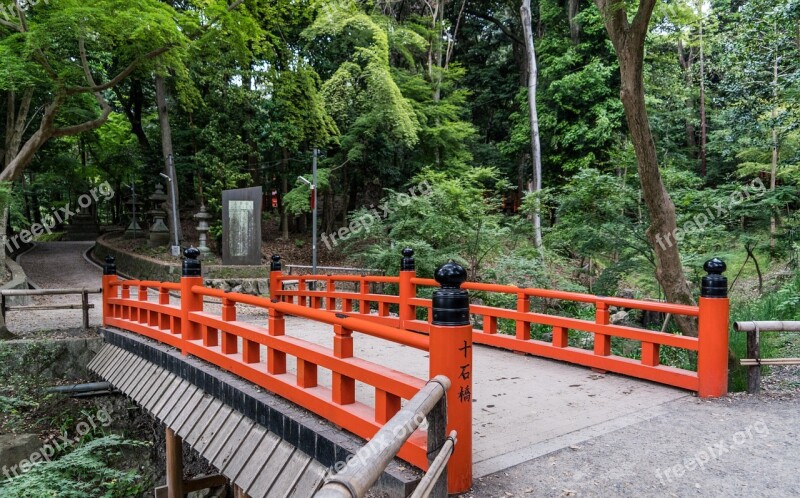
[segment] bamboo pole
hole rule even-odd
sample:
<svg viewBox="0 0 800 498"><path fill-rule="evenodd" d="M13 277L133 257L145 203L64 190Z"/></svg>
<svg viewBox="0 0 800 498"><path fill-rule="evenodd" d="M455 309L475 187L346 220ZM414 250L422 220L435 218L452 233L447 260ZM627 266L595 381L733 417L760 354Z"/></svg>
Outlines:
<svg viewBox="0 0 800 498"><path fill-rule="evenodd" d="M761 332L800 332L800 321L743 321L743 322L734 322L734 330L745 332L755 331L757 330Z"/></svg>
<svg viewBox="0 0 800 498"><path fill-rule="evenodd" d="M429 382L391 419L381 429L366 445L362 447L340 472L330 478L315 496L317 498L355 498L364 496L381 475L386 467L428 414L444 396L450 386L450 380L443 376L437 376Z"/></svg>

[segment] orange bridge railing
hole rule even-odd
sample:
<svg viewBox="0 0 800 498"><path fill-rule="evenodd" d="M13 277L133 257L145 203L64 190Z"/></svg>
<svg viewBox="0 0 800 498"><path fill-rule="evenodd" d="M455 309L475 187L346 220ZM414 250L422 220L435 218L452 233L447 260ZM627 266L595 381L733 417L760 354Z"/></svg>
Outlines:
<svg viewBox="0 0 800 498"><path fill-rule="evenodd" d="M107 257L103 280L103 323L150 338L181 350L183 354L195 356L248 380L327 419L331 422L368 440L400 410L403 400L411 400L426 384L427 380L414 377L355 356L353 332L357 332L427 352L430 358L430 378L443 374L451 379L455 373L453 352L466 343L471 363L471 331L468 327L442 326L442 334L435 334L436 325L432 325L430 336L342 313L333 313L266 298L221 291L203 286L197 249L186 249L181 283L172 283L118 279L114 259ZM286 314L330 325L332 344L326 347L287 334L285 319ZM428 469L427 434L419 429L404 444L397 456L422 469ZM460 459L451 459L451 492L467 491L471 486L471 443L468 450L462 450ZM471 401L448 404L448 419L467 440L471 441ZM237 320L237 305L251 305L266 311L266 326ZM371 406L356 399L356 382L373 387L375 395ZM220 299L221 312L217 314L204 311L204 298ZM318 383L319 368L331 371L331 386L323 386ZM287 357L296 360L296 369L287 368ZM461 381L460 389L469 391L472 384ZM271 266L280 274L280 264Z"/></svg>
<svg viewBox="0 0 800 498"><path fill-rule="evenodd" d="M506 308L470 303L469 310L473 341L477 343L559 360L648 380L697 392L700 397L718 397L727 393L727 380L729 303L723 262L715 257L704 265L708 275L703 278L701 295L697 306L638 300L515 286L468 282L460 286L463 290L510 296L517 306ZM398 277L323 275L289 276L273 271L271 277L271 295L313 309L325 309L424 334L430 333L436 314L431 299L418 297L418 291L425 287L438 287L437 280L416 278L412 249L405 249ZM650 311L697 318L698 338L611 323L611 306L622 309ZM563 317L531 311L531 298L587 304L594 307L594 320ZM696 369L692 370L661 364L661 350L665 347L696 353ZM612 337L639 342L641 352L634 358L612 354ZM592 334L592 349L571 346L569 340L572 330ZM551 334L550 340L532 339L531 330L534 325L545 326ZM513 322L514 335L498 333L501 319ZM385 294L375 289L393 285L398 294Z"/></svg>

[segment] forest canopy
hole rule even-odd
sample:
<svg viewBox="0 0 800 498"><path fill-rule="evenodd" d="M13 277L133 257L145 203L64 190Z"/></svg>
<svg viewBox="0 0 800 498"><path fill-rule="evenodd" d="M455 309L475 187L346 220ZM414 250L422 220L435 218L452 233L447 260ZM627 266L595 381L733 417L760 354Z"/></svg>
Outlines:
<svg viewBox="0 0 800 498"><path fill-rule="evenodd" d="M800 0L698 0L618 2L577 0L273 1L54 0L9 2L0 9L0 101L2 149L11 232L37 222L54 206L106 181L121 193L135 183L144 198L153 192L161 171L176 178L182 217L189 219L201 203L210 209L213 236L220 234L221 191L258 185L280 197L274 235L288 240L308 233L308 187L295 182L298 175L309 175L314 148L319 150L321 233L331 233L394 193L426 180L433 194L384 218L340 249L364 261L381 262L400 240L416 244L424 254L459 258L478 279L533 265L538 285L555 285L546 268L598 292L615 293L620 286L638 286L652 296L691 301L702 260L737 246L759 247L773 256L796 259L800 169ZM124 225L129 215L122 195L100 215L102 223Z"/></svg>

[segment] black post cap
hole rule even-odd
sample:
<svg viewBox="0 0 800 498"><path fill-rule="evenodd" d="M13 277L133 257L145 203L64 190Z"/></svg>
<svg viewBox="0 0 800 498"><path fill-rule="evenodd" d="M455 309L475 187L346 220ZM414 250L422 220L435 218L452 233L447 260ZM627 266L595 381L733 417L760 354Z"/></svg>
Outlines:
<svg viewBox="0 0 800 498"><path fill-rule="evenodd" d="M270 270L273 271L281 271L282 267L281 263L281 259L280 255L274 253L271 257L271 261Z"/></svg>
<svg viewBox="0 0 800 498"><path fill-rule="evenodd" d="M466 270L452 260L438 267L435 272L435 279L442 287L433 293L432 305L433 309L433 325L446 326L461 326L470 324L469 313L469 293L459 287L467 280Z"/></svg>
<svg viewBox="0 0 800 498"><path fill-rule="evenodd" d="M109 255L105 257L104 271L104 275L117 275L117 270L115 262L116 261L115 257Z"/></svg>
<svg viewBox="0 0 800 498"><path fill-rule="evenodd" d="M201 262L197 259L200 255L200 251L192 246L184 250L184 258L182 268L182 277L196 277L201 276Z"/></svg>
<svg viewBox="0 0 800 498"><path fill-rule="evenodd" d="M727 297L728 290L727 283L727 278L721 274L726 271L727 267L725 263L720 259L715 257L707 261L703 267L708 274L702 278L701 285L701 296L712 298L723 298Z"/></svg>
<svg viewBox="0 0 800 498"><path fill-rule="evenodd" d="M414 252L412 248L407 247L402 250L403 257L401 260L401 271L415 271L415 265Z"/></svg>

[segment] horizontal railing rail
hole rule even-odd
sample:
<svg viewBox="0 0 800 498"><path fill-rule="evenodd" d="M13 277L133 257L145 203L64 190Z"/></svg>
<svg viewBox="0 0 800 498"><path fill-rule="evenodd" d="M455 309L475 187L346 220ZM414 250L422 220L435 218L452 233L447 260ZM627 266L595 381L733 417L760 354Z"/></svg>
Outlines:
<svg viewBox="0 0 800 498"><path fill-rule="evenodd" d="M429 492L420 496L443 498L447 496L446 477L443 464L452 448L444 437L446 394L451 385L448 377L438 376L429 381L375 436L352 457L333 466L336 473L327 479L321 489L315 494L315 498L361 498L365 496L409 437L427 419L429 428L428 433L428 443L429 453L436 457L439 448L446 446L444 456L437 461L432 459L429 478L421 481L418 487Z"/></svg>
<svg viewBox="0 0 800 498"><path fill-rule="evenodd" d="M347 267L323 266L316 266L316 270L319 272L340 272L358 274L377 274L381 275L385 274L385 271L380 269L359 268ZM315 267L310 265L305 265L285 264L283 267L289 275L293 275L295 270L314 270Z"/></svg>
<svg viewBox="0 0 800 498"><path fill-rule="evenodd" d="M522 288L510 285L473 282L465 282L460 287L469 291L514 297L515 307L502 307L471 303L470 309L474 341L477 343L574 363L604 371L610 371L698 392L702 396L722 396L727 390L727 360L723 353L728 348L728 299L724 296L701 296L698 305L685 305L535 288ZM272 276L272 295L286 301L313 308L334 311L425 334L429 333L433 312L431 299L419 296L419 290L426 287L439 288L435 279L417 278L414 268L400 272L399 276L383 277L324 275L305 275L301 278L294 277L298 284L296 289L285 289L281 283L289 278L281 274ZM611 307L662 313L696 320L698 337L686 336L611 322ZM594 306L594 320L567 317L532 311L533 298ZM674 348L685 351L684 363L695 362L696 368L681 368L662 364L662 348ZM612 338L638 342L638 354L618 355L612 351ZM586 347L578 347L570 340L574 332L583 332L592 335ZM392 284L397 294L386 294L374 291L370 283ZM548 340L536 339L531 334L533 326L543 326L550 336ZM704 282L714 283L724 270L712 265ZM502 320L513 322L513 335L500 332ZM340 290L337 283L356 283L356 290Z"/></svg>

